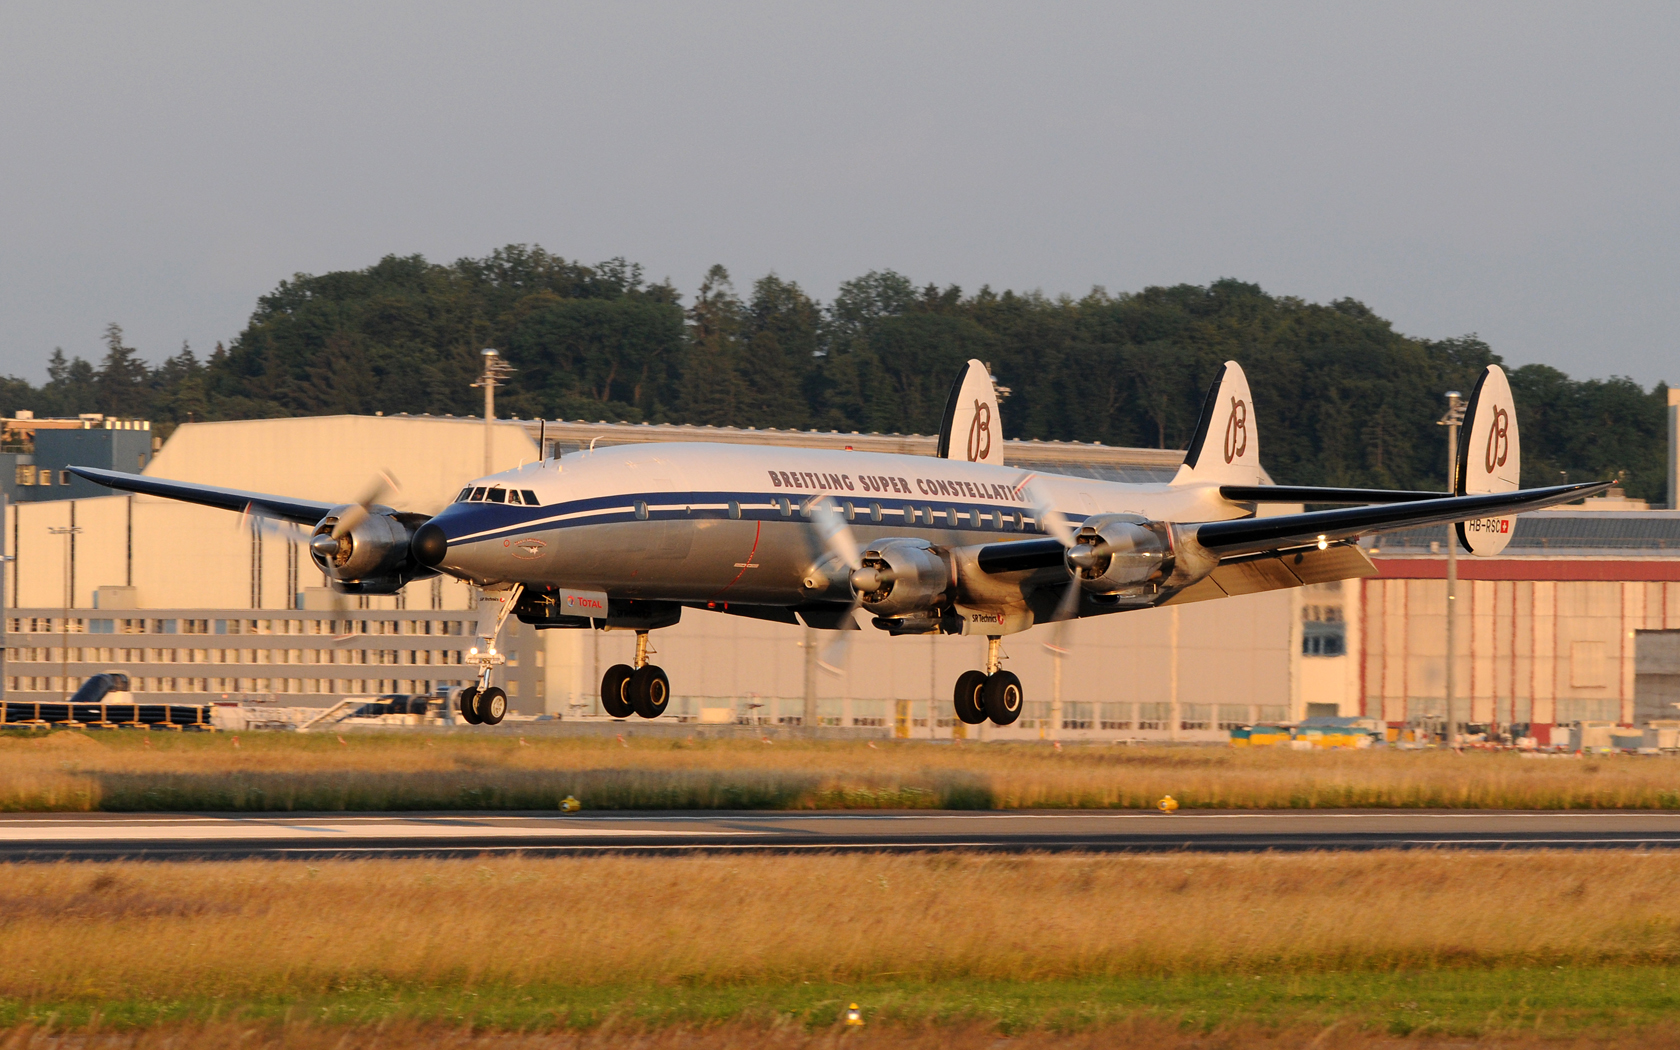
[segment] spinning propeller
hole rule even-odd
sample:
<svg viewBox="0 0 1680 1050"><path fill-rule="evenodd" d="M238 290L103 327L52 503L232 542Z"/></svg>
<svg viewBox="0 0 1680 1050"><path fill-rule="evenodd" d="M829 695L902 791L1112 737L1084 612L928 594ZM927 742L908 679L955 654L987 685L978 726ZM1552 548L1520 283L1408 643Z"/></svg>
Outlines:
<svg viewBox="0 0 1680 1050"><path fill-rule="evenodd" d="M317 534L310 541L311 549L324 558L334 558L339 551L342 539L368 518L372 511L372 506L388 494L393 494L401 491L400 483L387 471L381 469L370 480L362 495L342 512L330 533Z"/></svg>

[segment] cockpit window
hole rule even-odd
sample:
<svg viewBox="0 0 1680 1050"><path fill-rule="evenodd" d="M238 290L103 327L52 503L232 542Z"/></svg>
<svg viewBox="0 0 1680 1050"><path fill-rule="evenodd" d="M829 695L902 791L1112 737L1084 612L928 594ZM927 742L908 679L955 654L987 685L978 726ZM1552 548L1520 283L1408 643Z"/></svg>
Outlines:
<svg viewBox="0 0 1680 1050"><path fill-rule="evenodd" d="M462 489L456 498L455 502L460 502L468 500L472 490L471 486Z"/></svg>
<svg viewBox="0 0 1680 1050"><path fill-rule="evenodd" d="M481 501L484 499L485 487L477 487L472 489L470 496L468 497L469 501Z"/></svg>
<svg viewBox="0 0 1680 1050"><path fill-rule="evenodd" d="M518 505L522 503L522 498L519 490L508 490L507 495L507 501L509 504Z"/></svg>
<svg viewBox="0 0 1680 1050"><path fill-rule="evenodd" d="M538 506L542 504L533 490L521 490L524 498L524 502L526 506Z"/></svg>
<svg viewBox="0 0 1680 1050"><path fill-rule="evenodd" d="M485 497L487 501L495 503L503 503L506 501L507 493L505 489L499 486L489 488L486 493Z"/></svg>

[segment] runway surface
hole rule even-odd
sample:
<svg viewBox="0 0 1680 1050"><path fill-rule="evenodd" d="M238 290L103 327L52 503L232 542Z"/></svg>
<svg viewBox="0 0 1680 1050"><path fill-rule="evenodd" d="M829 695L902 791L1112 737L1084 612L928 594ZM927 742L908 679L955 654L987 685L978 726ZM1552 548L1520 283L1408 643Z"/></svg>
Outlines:
<svg viewBox="0 0 1680 1050"><path fill-rule="evenodd" d="M1357 850L1384 848L1526 849L1680 848L1680 813L1638 812L1341 811L1140 813L1136 812L937 813L763 813L396 814L289 816L66 814L0 816L0 860L306 858L336 856L469 856L489 853L568 854L627 852L654 854L701 850L771 852L889 850L1086 851L1100 852Z"/></svg>

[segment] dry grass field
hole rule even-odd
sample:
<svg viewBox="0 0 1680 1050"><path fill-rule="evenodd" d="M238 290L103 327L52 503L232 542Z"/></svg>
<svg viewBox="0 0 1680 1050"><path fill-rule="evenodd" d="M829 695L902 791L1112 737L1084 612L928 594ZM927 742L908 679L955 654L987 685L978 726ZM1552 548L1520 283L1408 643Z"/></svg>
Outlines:
<svg viewBox="0 0 1680 1050"><path fill-rule="evenodd" d="M553 809L569 793L592 809L1011 808L1148 808L1168 792L1188 808L1680 808L1680 762L1652 757L1526 759L1516 754L1245 749L1022 744L949 745L907 741L848 742L520 737L478 734L146 734L68 730L45 733L0 732L0 811L177 810L274 811Z"/></svg>
<svg viewBox="0 0 1680 1050"><path fill-rule="evenodd" d="M732 1025L799 1038L831 1029L849 1000L861 1003L870 1029L918 1046L916 1031L1154 1031L1316 1033L1336 1025L1349 1041L1384 1034L1464 1033L1508 1037L1669 1029L1680 1010L1680 856L1667 853L1410 853L1115 856L853 855L209 863L13 865L0 869L0 1025L202 1026L237 1019L259 1033L276 1023L445 1028L626 1033Z"/></svg>

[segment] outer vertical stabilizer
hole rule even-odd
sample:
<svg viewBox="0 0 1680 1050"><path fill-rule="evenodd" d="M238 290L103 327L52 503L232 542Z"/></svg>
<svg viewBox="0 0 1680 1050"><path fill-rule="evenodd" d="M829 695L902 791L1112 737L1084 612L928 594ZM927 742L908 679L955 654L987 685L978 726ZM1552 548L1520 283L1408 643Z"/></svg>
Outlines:
<svg viewBox="0 0 1680 1050"><path fill-rule="evenodd" d="M1003 466L1003 437L996 393L988 368L980 360L970 359L952 387L945 410L939 436L937 455L943 458Z"/></svg>
<svg viewBox="0 0 1680 1050"><path fill-rule="evenodd" d="M1454 490L1459 496L1516 491L1520 486L1520 447L1514 399L1504 372L1498 365L1489 365L1478 381L1467 406L1454 479ZM1460 522L1456 529L1464 549L1475 555L1494 555L1506 548L1515 526L1515 514Z"/></svg>
<svg viewBox="0 0 1680 1050"><path fill-rule="evenodd" d="M1234 361L1226 361L1211 385L1183 463L1172 484L1212 483L1226 485L1256 485L1264 483L1264 476L1260 464L1258 435L1250 390L1243 369Z"/></svg>

